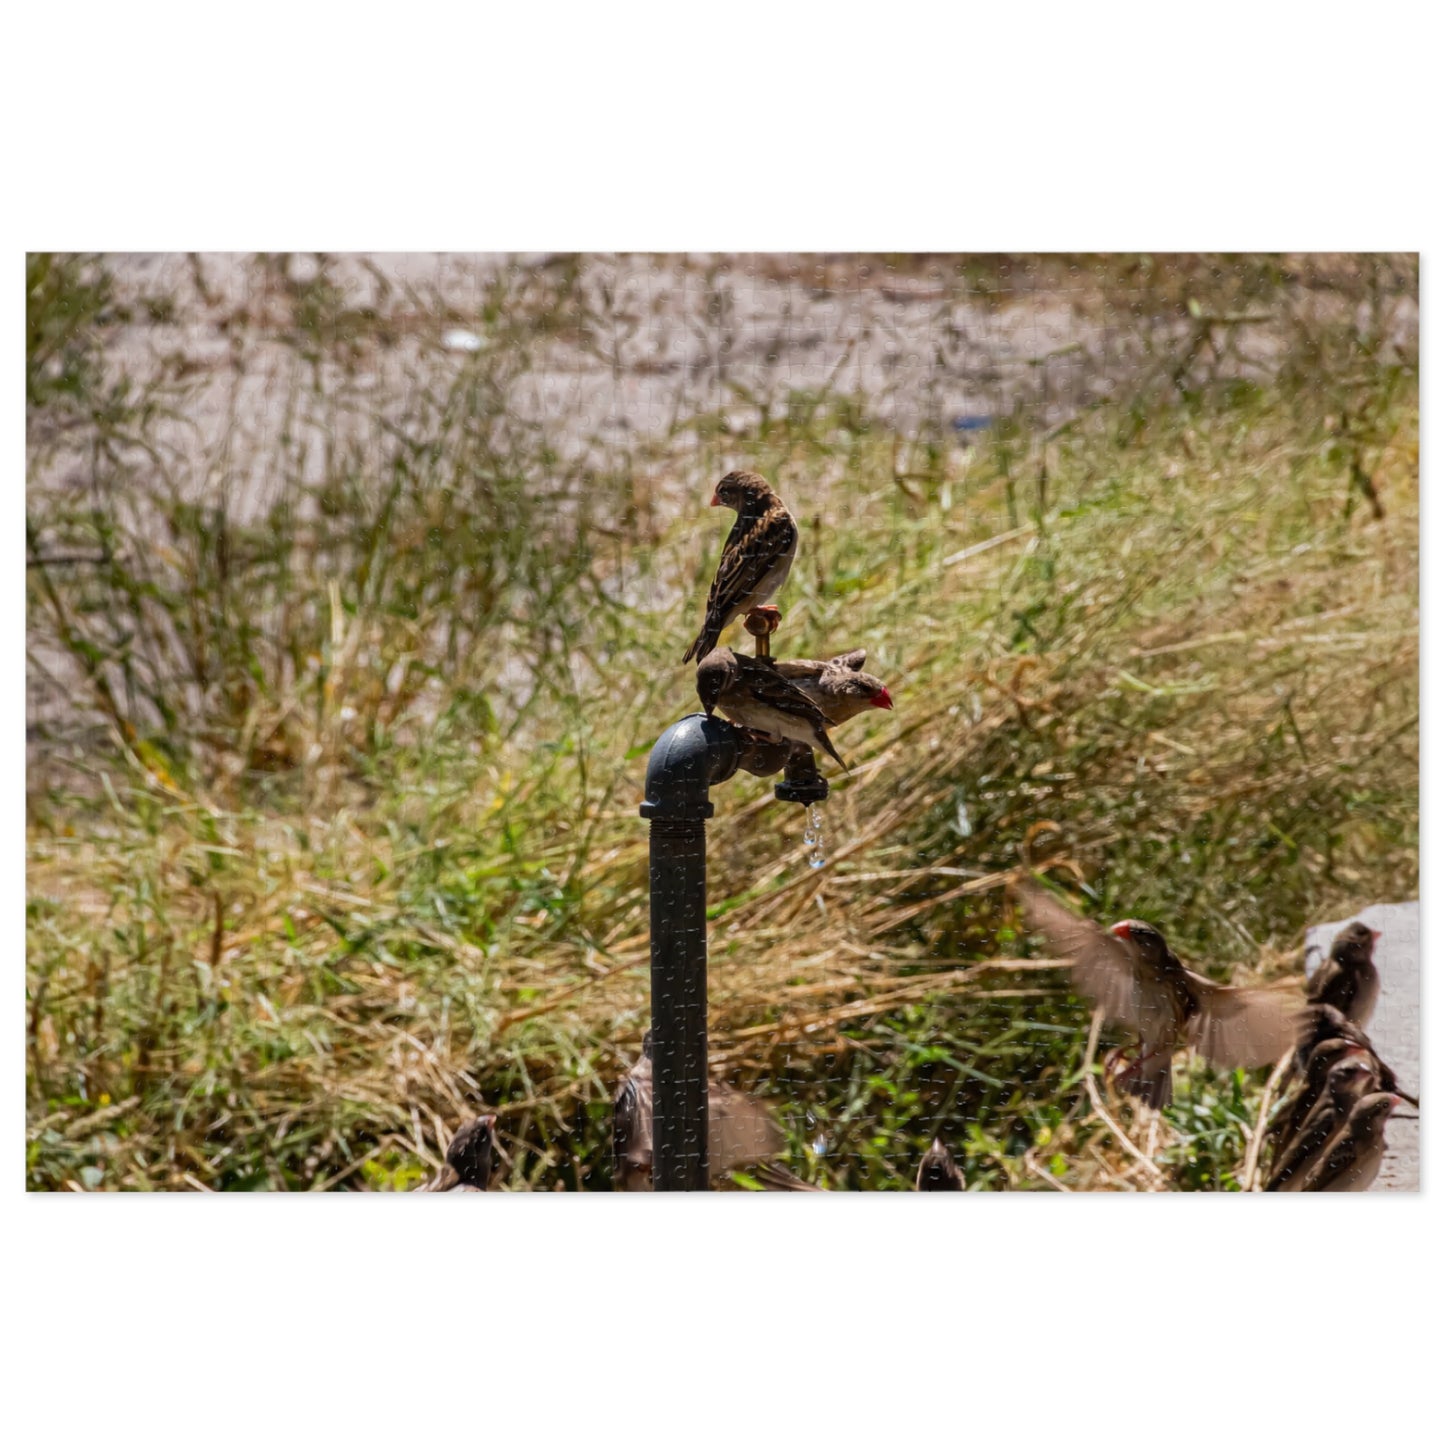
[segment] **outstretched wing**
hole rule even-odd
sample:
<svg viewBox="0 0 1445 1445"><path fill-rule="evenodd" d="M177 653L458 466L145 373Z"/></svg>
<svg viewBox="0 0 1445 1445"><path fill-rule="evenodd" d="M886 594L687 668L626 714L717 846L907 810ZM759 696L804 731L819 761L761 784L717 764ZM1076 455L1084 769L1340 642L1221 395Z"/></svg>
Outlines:
<svg viewBox="0 0 1445 1445"><path fill-rule="evenodd" d="M1219 985L1192 973L1190 978L1202 1003L1193 1041L1197 1050L1212 1062L1224 1068L1269 1066L1296 1048L1305 1001L1292 987L1289 992L1269 987L1233 987Z"/></svg>

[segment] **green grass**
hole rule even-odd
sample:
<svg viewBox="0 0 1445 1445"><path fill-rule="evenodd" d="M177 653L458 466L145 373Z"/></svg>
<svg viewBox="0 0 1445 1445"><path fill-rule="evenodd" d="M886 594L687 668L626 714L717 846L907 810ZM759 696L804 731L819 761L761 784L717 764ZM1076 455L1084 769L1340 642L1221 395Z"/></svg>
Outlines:
<svg viewBox="0 0 1445 1445"><path fill-rule="evenodd" d="M1159 918L1182 953L1221 978L1288 972L1307 922L1417 892L1417 378L1415 356L1383 341L1380 268L1344 269L1334 310L1277 261L1234 266L1093 267L1102 305L1123 285L1149 317L1270 306L1277 345L1269 372L1241 382L1223 327L1219 357L1188 334L1115 398L1053 434L1026 408L964 450L928 429L892 430L869 397L838 389L679 414L663 437L578 449L564 424L524 421L507 400L557 337L602 338L613 321L578 266L506 273L464 318L420 297L403 309L355 305L343 286L268 262L246 316L295 359L261 441L227 423L200 454L177 443L196 384L179 361L145 377L116 376L117 295L102 261L41 256L27 266L31 681L53 674L70 697L66 726L40 730L28 807L27 1170L31 1188L390 1188L416 1183L464 1116L496 1108L517 1188L607 1188L610 1092L647 1026L646 835L636 810L647 747L694 699L680 656L698 616L718 544L718 515L692 505L732 456L776 479L804 529L777 650L810 656L864 644L898 705L842 732L851 765L824 809L829 867L806 868L800 812L771 801L770 781L738 778L717 791L711 834L713 1052L720 1073L770 1098L787 1130L791 1166L831 1187L905 1188L933 1132L943 1132L975 1187L1111 1187L1140 1181L1080 1089L1088 1015L1054 971L979 965L1029 957L997 878L1028 855L1099 915ZM1176 1188L1232 1187L1261 1080L1194 1069L1181 1082L1158 1159ZM361 383L418 318L480 331L483 351L411 366L379 404ZM281 485L259 506L223 482L254 472ZM90 480L81 493L50 480L79 456ZM163 329L176 307L157 295L144 316Z"/></svg>

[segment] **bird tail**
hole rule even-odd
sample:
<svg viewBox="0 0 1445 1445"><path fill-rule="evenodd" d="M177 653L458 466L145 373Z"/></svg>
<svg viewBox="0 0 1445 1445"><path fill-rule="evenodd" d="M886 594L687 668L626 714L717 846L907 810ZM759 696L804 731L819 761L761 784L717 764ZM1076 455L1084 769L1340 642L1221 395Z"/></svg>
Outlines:
<svg viewBox="0 0 1445 1445"><path fill-rule="evenodd" d="M700 632L683 657L684 662L691 661L695 658L700 661L713 651L717 644L722 632L721 626L716 625L712 617L708 616Z"/></svg>
<svg viewBox="0 0 1445 1445"><path fill-rule="evenodd" d="M824 727L820 725L815 728L815 732L818 744L845 772L849 771L848 766L834 747Z"/></svg>

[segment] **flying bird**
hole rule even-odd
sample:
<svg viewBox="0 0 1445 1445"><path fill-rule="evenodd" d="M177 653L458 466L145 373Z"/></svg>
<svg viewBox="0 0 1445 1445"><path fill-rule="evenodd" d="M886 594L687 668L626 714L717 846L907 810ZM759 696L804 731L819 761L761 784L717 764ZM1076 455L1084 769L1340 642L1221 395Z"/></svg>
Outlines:
<svg viewBox="0 0 1445 1445"><path fill-rule="evenodd" d="M858 649L824 661L800 659L776 660L776 671L806 694L823 713L830 726L835 726L872 707L892 710L893 702L886 686L881 679L862 671L867 651Z"/></svg>
<svg viewBox="0 0 1445 1445"><path fill-rule="evenodd" d="M1385 1091L1366 1095L1355 1104L1349 1115L1346 1127L1337 1135L1310 1170L1300 1187L1307 1192L1360 1192L1368 1189L1378 1175L1386 1149L1385 1128L1391 1114L1400 1101L1400 1097Z"/></svg>
<svg viewBox="0 0 1445 1445"><path fill-rule="evenodd" d="M1309 1172L1347 1125L1351 1111L1360 1098L1378 1090L1378 1076L1370 1056L1351 1050L1335 1062L1328 1071L1323 1093L1298 1130L1292 1141L1277 1154L1271 1176L1264 1189L1271 1192L1297 1192L1302 1190Z"/></svg>
<svg viewBox="0 0 1445 1445"><path fill-rule="evenodd" d="M439 1192L454 1190L464 1192L483 1192L489 1189L503 1168L503 1157L495 1132L495 1115L483 1115L464 1124L454 1135L447 1149L443 1169L434 1181L424 1187L426 1191Z"/></svg>
<svg viewBox="0 0 1445 1445"><path fill-rule="evenodd" d="M1106 1017L1138 1033L1140 1052L1118 1076L1119 1086L1158 1110L1172 1100L1172 1056L1179 1049L1193 1047L1219 1067L1258 1067L1275 1062L1294 1046L1301 1003L1271 989L1222 986L1186 968L1170 949L1160 930L1139 920L1123 920L1107 930L1075 914L1036 884L1021 881L1016 885L1030 929L1043 935L1057 953L1070 959L1073 987L1101 1007Z"/></svg>
<svg viewBox="0 0 1445 1445"><path fill-rule="evenodd" d="M1381 934L1356 920L1342 930L1333 940L1329 955L1309 981L1306 991L1308 1001L1315 1005L1329 1005L1338 1009L1355 1025L1362 1028L1369 1023L1378 998L1380 983L1379 974L1373 958L1375 944Z"/></svg>
<svg viewBox="0 0 1445 1445"><path fill-rule="evenodd" d="M778 1154L784 1141L781 1131L762 1103L723 1084L708 1082L708 1162L711 1179L716 1180L745 1165ZM642 1055L621 1082L614 1099L613 1126L614 1188L632 1192L652 1190L653 1165L653 1044L650 1030L644 1038Z"/></svg>
<svg viewBox="0 0 1445 1445"><path fill-rule="evenodd" d="M699 664L696 675L697 693L709 717L719 708L732 722L755 731L822 750L846 768L828 736L828 719L818 705L800 688L783 676L771 660L749 657L725 647L713 650Z"/></svg>
<svg viewBox="0 0 1445 1445"><path fill-rule="evenodd" d="M798 544L798 528L781 500L763 477L753 472L734 471L717 483L710 505L731 507L738 515L727 539L709 595L703 626L682 660L703 659L715 648L724 629L738 617L763 606L786 582Z"/></svg>
<svg viewBox="0 0 1445 1445"><path fill-rule="evenodd" d="M963 1191L965 1187L964 1178L951 1154L939 1138L935 1138L932 1144L921 1160L916 1179L916 1190L922 1192L945 1191Z"/></svg>

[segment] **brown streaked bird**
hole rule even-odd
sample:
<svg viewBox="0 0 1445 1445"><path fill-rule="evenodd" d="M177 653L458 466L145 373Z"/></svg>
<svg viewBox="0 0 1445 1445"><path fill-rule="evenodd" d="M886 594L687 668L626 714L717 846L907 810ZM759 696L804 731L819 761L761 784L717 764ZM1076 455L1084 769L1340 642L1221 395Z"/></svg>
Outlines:
<svg viewBox="0 0 1445 1445"><path fill-rule="evenodd" d="M861 670L867 654L862 648L824 661L797 659L779 659L774 663L778 672L807 695L823 713L830 726L836 726L871 708L892 709L893 702L886 686L880 679Z"/></svg>
<svg viewBox="0 0 1445 1445"><path fill-rule="evenodd" d="M708 1082L708 1159L710 1176L714 1181L741 1167L779 1153L783 1143L783 1134L762 1103L723 1084ZM613 1128L614 1189L634 1192L651 1190L653 1163L653 1044L650 1030L644 1037L642 1055L621 1082L614 1099Z"/></svg>
<svg viewBox="0 0 1445 1445"><path fill-rule="evenodd" d="M725 647L712 650L699 664L696 675L696 691L709 717L718 709L737 725L771 736L821 749L846 769L846 765L828 737L826 716L804 691L782 676L770 660L750 657Z"/></svg>
<svg viewBox="0 0 1445 1445"><path fill-rule="evenodd" d="M437 1179L424 1187L427 1191L440 1192L455 1190L462 1192L484 1192L490 1188L503 1168L503 1158L495 1132L495 1115L484 1115L464 1124L454 1135L447 1149L443 1168Z"/></svg>
<svg viewBox="0 0 1445 1445"><path fill-rule="evenodd" d="M1141 1042L1138 1056L1117 1076L1119 1085L1157 1110L1172 1101L1172 1056L1177 1050L1192 1047L1217 1066L1252 1068L1274 1063L1289 1051L1295 1041L1301 1001L1270 989L1219 985L1183 966L1156 927L1137 920L1123 920L1107 930L1077 915L1034 883L1017 882L1029 928L1043 935L1056 952L1071 960L1072 986L1100 1006L1106 1017L1136 1031Z"/></svg>
<svg viewBox="0 0 1445 1445"><path fill-rule="evenodd" d="M1375 1057L1368 1048L1343 1038L1326 1039L1309 1055L1303 1078L1288 1108L1282 1110L1266 1132L1266 1138L1272 1142L1274 1157L1279 1158L1289 1147L1301 1126L1321 1099L1331 1069L1347 1055L1370 1061Z"/></svg>
<svg viewBox="0 0 1445 1445"><path fill-rule="evenodd" d="M717 484L710 505L731 507L738 516L727 538L708 598L703 627L682 660L704 659L716 646L723 631L737 617L764 606L786 581L796 552L798 537L797 525L778 496L763 477L753 472L732 471Z"/></svg>
<svg viewBox="0 0 1445 1445"><path fill-rule="evenodd" d="M965 1182L963 1176L951 1154L937 1136L922 1158L916 1177L916 1190L920 1192L953 1191L965 1191Z"/></svg>
<svg viewBox="0 0 1445 1445"><path fill-rule="evenodd" d="M1357 1050L1350 1050L1336 1061L1328 1071L1324 1091L1287 1146L1276 1153L1270 1178L1265 1186L1266 1192L1298 1192L1303 1189L1307 1174L1347 1125L1351 1111L1360 1098L1378 1090L1378 1077L1371 1057Z"/></svg>
<svg viewBox="0 0 1445 1445"><path fill-rule="evenodd" d="M1394 1071L1380 1059L1368 1035L1333 1005L1324 1004L1307 1007L1301 1017L1294 1063L1296 1071L1307 1071L1309 1057L1324 1042L1337 1038L1344 1039L1370 1052L1375 1059L1379 1072L1381 1090L1395 1094L1414 1106L1419 1107L1419 1099L1401 1089Z"/></svg>
<svg viewBox="0 0 1445 1445"><path fill-rule="evenodd" d="M1332 1141L1306 1176L1301 1187L1304 1192L1360 1192L1368 1189L1378 1175L1386 1149L1385 1131L1390 1115L1400 1102L1400 1097L1388 1092L1367 1094L1354 1105L1345 1127Z"/></svg>
<svg viewBox="0 0 1445 1445"><path fill-rule="evenodd" d="M1313 1005L1329 1005L1338 1009L1355 1025L1363 1029L1369 1022L1378 998L1380 983L1378 971L1373 959L1374 946L1381 934L1356 920L1345 927L1333 940L1328 956L1308 982L1306 992L1308 1002Z"/></svg>

